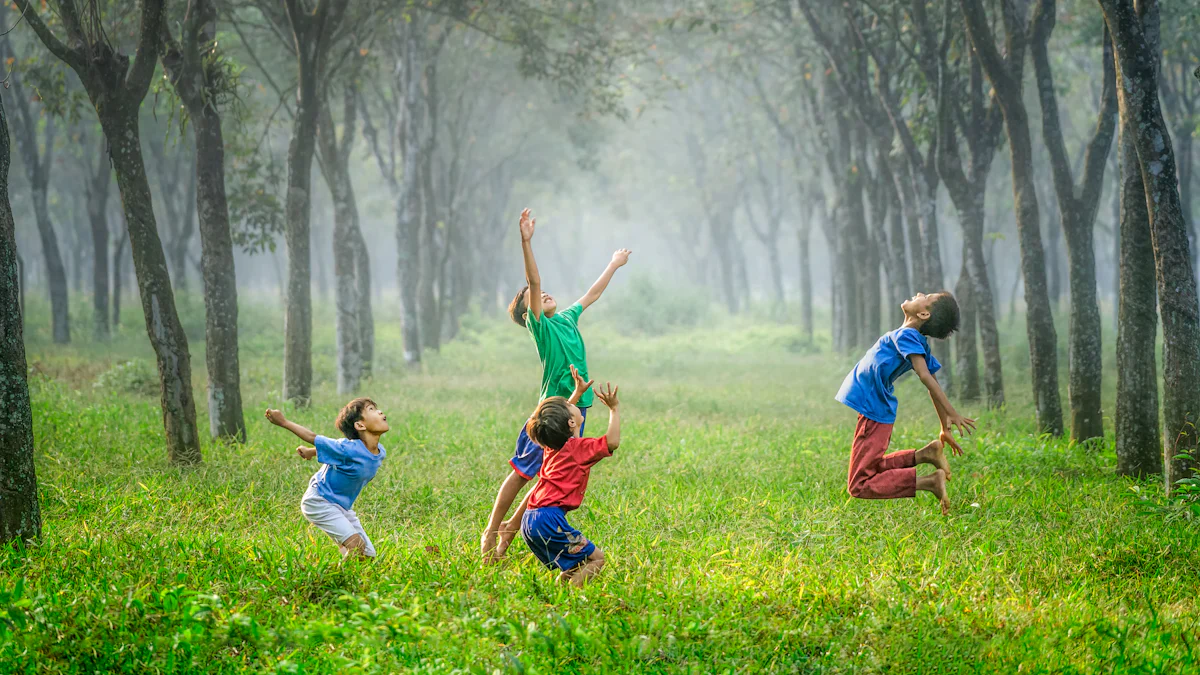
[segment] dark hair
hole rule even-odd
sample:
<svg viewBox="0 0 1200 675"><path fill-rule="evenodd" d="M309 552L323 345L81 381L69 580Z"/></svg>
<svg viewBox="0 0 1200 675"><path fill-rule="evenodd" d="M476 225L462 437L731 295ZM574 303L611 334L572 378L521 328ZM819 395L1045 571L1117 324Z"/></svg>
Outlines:
<svg viewBox="0 0 1200 675"><path fill-rule="evenodd" d="M561 449L573 435L569 423L572 418L570 403L564 397L550 397L541 402L527 424L526 431L532 441L545 448L556 450Z"/></svg>
<svg viewBox="0 0 1200 675"><path fill-rule="evenodd" d="M527 308L526 294L530 286L524 285L518 292L508 307L508 312L511 319L517 324L523 327L526 326L525 316Z"/></svg>
<svg viewBox="0 0 1200 675"><path fill-rule="evenodd" d="M363 419L363 412L368 405L379 408L371 398L361 397L352 400L344 406L337 416L335 424L347 439L356 440L360 439L358 431L354 424Z"/></svg>
<svg viewBox="0 0 1200 675"><path fill-rule="evenodd" d="M929 306L930 316L920 328L921 334L937 339L944 339L958 330L960 323L960 310L957 302L953 295L946 290L936 294L936 298Z"/></svg>

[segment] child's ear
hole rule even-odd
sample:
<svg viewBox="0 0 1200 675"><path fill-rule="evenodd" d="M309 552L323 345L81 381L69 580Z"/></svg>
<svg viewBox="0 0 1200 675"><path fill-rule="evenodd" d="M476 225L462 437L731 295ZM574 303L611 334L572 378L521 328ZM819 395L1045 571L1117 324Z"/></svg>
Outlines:
<svg viewBox="0 0 1200 675"><path fill-rule="evenodd" d="M365 422L361 420L354 422L354 427L357 431L362 432L366 431Z"/></svg>

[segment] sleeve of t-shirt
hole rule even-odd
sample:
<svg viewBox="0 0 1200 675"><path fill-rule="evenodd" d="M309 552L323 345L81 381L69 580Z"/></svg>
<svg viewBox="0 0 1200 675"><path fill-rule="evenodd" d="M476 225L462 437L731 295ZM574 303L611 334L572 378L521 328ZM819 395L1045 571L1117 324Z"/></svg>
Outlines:
<svg viewBox="0 0 1200 675"><path fill-rule="evenodd" d="M541 340L545 335L547 327L546 315L542 314L535 316L532 312L528 312L526 318L526 326L537 344L541 344Z"/></svg>
<svg viewBox="0 0 1200 675"><path fill-rule="evenodd" d="M914 355L919 355L925 358L929 372L933 374L941 370L941 365L927 349L927 344L922 338L919 332L914 329L908 328L899 332L896 336L895 343L900 354L906 359Z"/></svg>
<svg viewBox="0 0 1200 675"><path fill-rule="evenodd" d="M345 439L332 439L321 435L317 435L314 441L314 446L316 450L316 458L319 463L330 465L340 465L346 457L344 445L348 441Z"/></svg>
<svg viewBox="0 0 1200 675"><path fill-rule="evenodd" d="M579 317L583 311L583 307L580 303L576 302L569 307L559 315L571 322L573 325L577 325Z"/></svg>
<svg viewBox="0 0 1200 675"><path fill-rule="evenodd" d="M602 459L613 456L609 448L606 436L598 438L587 438L581 439L579 453L579 458L582 465L587 466L593 465Z"/></svg>

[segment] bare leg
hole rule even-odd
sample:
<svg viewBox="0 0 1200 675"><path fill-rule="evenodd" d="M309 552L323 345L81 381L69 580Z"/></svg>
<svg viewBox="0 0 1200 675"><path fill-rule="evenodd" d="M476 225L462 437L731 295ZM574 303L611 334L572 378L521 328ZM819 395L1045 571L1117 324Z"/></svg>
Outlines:
<svg viewBox="0 0 1200 675"><path fill-rule="evenodd" d="M499 489L487 526L481 537L481 552L486 562L493 562L503 553L497 549L498 534L501 529L502 521L504 517L520 492L529 481L525 477L513 470L506 478Z"/></svg>
<svg viewBox="0 0 1200 675"><path fill-rule="evenodd" d="M951 480L951 472L948 460L943 451L943 443L939 440L934 440L916 452L915 457L916 463L930 464L945 472L945 481Z"/></svg>
<svg viewBox="0 0 1200 675"><path fill-rule="evenodd" d="M366 559L366 541L360 534L355 534L343 541L339 547L339 549L344 559L351 556L355 559Z"/></svg>
<svg viewBox="0 0 1200 675"><path fill-rule="evenodd" d="M597 575L605 567L606 560L603 551L597 547L581 564L567 571L561 572L557 580L561 583L570 583L578 587L583 587L589 579Z"/></svg>
<svg viewBox="0 0 1200 675"><path fill-rule="evenodd" d="M495 558L501 558L505 556L509 547L521 529L521 523L531 497L533 493L532 489L527 493L513 513L512 517L499 525L498 542L495 551Z"/></svg>
<svg viewBox="0 0 1200 675"><path fill-rule="evenodd" d="M930 491L939 500L943 516L949 513L949 502L946 489L946 475L944 470L938 469L932 474L925 476L921 476L917 478L916 490Z"/></svg>

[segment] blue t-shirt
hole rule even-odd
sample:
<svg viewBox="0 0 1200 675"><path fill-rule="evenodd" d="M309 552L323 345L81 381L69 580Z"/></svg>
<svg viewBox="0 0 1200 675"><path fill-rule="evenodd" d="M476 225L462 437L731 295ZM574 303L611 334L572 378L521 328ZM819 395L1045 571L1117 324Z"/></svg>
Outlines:
<svg viewBox="0 0 1200 675"><path fill-rule="evenodd" d="M836 399L870 420L884 424L893 424L896 418L898 402L894 394L894 382L902 375L912 370L911 355L923 355L930 373L937 373L942 365L933 357L927 338L916 329L903 327L884 334L856 365L843 382Z"/></svg>
<svg viewBox="0 0 1200 675"><path fill-rule="evenodd" d="M373 454L360 439L333 439L318 435L315 439L316 459L324 466L311 477L310 485L315 486L318 495L330 502L349 510L364 486L374 478L386 453L382 445L378 445L379 454Z"/></svg>

